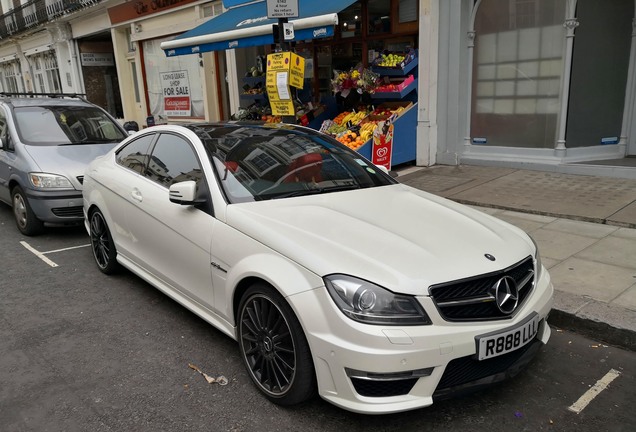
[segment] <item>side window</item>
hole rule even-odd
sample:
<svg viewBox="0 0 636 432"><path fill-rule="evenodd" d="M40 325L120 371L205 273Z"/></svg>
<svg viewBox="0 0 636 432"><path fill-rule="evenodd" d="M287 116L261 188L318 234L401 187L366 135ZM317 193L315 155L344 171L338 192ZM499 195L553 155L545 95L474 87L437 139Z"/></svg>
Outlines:
<svg viewBox="0 0 636 432"><path fill-rule="evenodd" d="M161 185L168 188L171 184L184 181L193 180L200 186L203 175L201 167L193 150L188 141L176 135L164 133L160 135L150 157L147 170L145 174L148 178Z"/></svg>
<svg viewBox="0 0 636 432"><path fill-rule="evenodd" d="M11 140L9 131L4 112L0 107L0 139L2 139L3 149L9 151L13 151L14 149L13 144Z"/></svg>
<svg viewBox="0 0 636 432"><path fill-rule="evenodd" d="M116 158L117 163L141 174L143 174L145 166L149 157L149 152L150 146L156 135L154 134L148 134L134 140L118 151Z"/></svg>

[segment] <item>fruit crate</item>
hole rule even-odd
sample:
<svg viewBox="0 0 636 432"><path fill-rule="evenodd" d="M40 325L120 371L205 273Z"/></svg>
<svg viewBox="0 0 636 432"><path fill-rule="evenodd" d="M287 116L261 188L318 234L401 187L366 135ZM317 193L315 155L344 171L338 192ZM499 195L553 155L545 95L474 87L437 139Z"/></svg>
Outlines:
<svg viewBox="0 0 636 432"><path fill-rule="evenodd" d="M382 76L403 76L407 74L413 70L418 64L418 58L416 50L411 50L407 53L399 53L405 56L404 60L398 65L396 67L392 67L378 66L378 58L374 63L371 68L373 72L380 74Z"/></svg>

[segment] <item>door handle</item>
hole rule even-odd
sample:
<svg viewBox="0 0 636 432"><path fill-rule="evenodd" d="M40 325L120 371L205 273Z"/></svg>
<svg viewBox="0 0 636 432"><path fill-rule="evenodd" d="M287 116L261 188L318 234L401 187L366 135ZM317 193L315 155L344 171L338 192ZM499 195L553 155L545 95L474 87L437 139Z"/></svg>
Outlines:
<svg viewBox="0 0 636 432"><path fill-rule="evenodd" d="M131 193L131 197L136 201L141 202L143 201L143 197L141 193L138 189L133 189L133 190Z"/></svg>

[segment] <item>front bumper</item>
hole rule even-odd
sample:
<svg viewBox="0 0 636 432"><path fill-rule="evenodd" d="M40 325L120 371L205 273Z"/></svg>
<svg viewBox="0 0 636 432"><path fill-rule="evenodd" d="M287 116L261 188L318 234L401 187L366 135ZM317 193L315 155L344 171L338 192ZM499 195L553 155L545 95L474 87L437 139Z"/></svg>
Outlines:
<svg viewBox="0 0 636 432"><path fill-rule="evenodd" d="M513 376L523 369L550 337L550 328L546 321L553 302L553 289L548 272L544 270L533 292L513 318L508 320L461 323L444 321L437 312L430 297L418 297L433 322L430 326L399 327L364 325L349 319L336 308L326 289L318 289L290 297L290 304L297 310L321 310L315 316L298 314L306 333L312 351L320 396L334 404L354 412L380 414L398 412L427 406L438 400L458 393L476 389ZM512 352L484 361L476 360L476 337L505 329L520 323L534 312L541 318L536 339Z"/></svg>
<svg viewBox="0 0 636 432"><path fill-rule="evenodd" d="M81 191L74 190L52 191L42 191L30 189L25 191L30 206L37 218L43 222L51 224L63 224L80 222L84 219L83 210L83 200Z"/></svg>

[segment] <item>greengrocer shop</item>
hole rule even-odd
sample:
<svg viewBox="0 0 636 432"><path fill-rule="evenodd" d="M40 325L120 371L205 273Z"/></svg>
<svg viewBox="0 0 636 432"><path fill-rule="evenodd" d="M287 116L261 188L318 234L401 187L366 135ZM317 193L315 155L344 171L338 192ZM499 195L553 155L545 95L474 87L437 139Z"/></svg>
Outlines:
<svg viewBox="0 0 636 432"><path fill-rule="evenodd" d="M185 55L198 55L212 51L228 52L227 81L231 119L250 119L277 122L283 120L280 114L284 111L285 119L323 131L377 163L388 167L416 161L416 138L418 102L418 37L420 5L418 0L297 0L297 16L289 19L293 39L280 41L273 27L279 20L268 17L268 1L224 0L225 12L160 45L168 58ZM284 65L288 62L303 68L301 84L291 88L285 81L280 88L271 87L267 73L281 57L280 47L288 44L291 57L284 57ZM293 106L291 115L280 108L281 99Z"/></svg>

